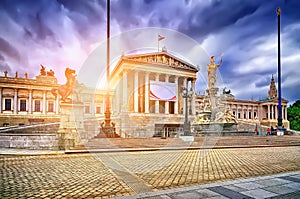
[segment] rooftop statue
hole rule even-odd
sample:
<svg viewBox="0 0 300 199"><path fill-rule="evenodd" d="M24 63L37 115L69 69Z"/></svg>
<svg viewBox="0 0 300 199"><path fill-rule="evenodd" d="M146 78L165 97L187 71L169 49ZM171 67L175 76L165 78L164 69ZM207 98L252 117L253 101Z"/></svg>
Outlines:
<svg viewBox="0 0 300 199"><path fill-rule="evenodd" d="M40 67L41 65L40 74L42 76L46 76L46 70L45 69L46 67L41 64Z"/></svg>
<svg viewBox="0 0 300 199"><path fill-rule="evenodd" d="M226 86L223 90L223 94L231 94L231 90L227 90L226 92Z"/></svg>
<svg viewBox="0 0 300 199"><path fill-rule="evenodd" d="M215 64L214 56L211 56L210 61L210 63L208 65L208 83L209 89L212 88L214 88L216 81L216 70L221 66L222 62L222 58L224 55L223 53L222 56L220 60L219 64Z"/></svg>
<svg viewBox="0 0 300 199"><path fill-rule="evenodd" d="M47 71L47 76L49 76L54 77L54 72L51 68L50 71Z"/></svg>
<svg viewBox="0 0 300 199"><path fill-rule="evenodd" d="M66 68L65 72L65 76L67 80L66 84L59 86L58 89L52 89L52 94L56 96L57 96L57 92L61 97L61 100L64 102L72 102L72 99L68 97L73 94L74 88L74 87L76 84L76 71L72 69L68 68Z"/></svg>

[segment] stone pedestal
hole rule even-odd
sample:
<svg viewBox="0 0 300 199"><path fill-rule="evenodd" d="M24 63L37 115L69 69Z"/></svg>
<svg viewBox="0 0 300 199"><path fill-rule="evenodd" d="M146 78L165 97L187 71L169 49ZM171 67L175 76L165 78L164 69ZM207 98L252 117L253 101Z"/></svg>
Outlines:
<svg viewBox="0 0 300 199"><path fill-rule="evenodd" d="M63 150L70 149L70 147L73 147L80 144L81 140L80 135L82 135L84 132L83 115L83 111L84 105L80 103L77 104L73 103L61 103L60 105L61 109L61 113L60 126L58 132L58 145L59 149Z"/></svg>
<svg viewBox="0 0 300 199"><path fill-rule="evenodd" d="M121 137L124 137L125 138L130 136L131 128L130 130L131 124L131 122L128 111L122 111L120 115L120 119L121 123L120 122L121 132Z"/></svg>

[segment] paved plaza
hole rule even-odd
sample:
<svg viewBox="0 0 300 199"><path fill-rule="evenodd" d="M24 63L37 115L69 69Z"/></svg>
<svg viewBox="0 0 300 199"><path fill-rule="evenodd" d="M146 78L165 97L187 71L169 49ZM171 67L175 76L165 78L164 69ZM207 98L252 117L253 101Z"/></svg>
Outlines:
<svg viewBox="0 0 300 199"><path fill-rule="evenodd" d="M287 147L232 148L225 149L175 150L141 151L131 152L112 152L102 153L72 154L12 156L1 155L0 188L0 198L104 198L121 197L133 195L142 197L144 193L157 193L161 191L200 185L204 186L210 183L225 183L231 180L236 180L282 173L300 171L300 146L289 146ZM183 193L188 195L172 194L163 194L158 197L167 198L204 198L200 195L207 192L220 193L212 198L226 198L226 193L233 193L227 190L233 190L246 196L256 197L248 187L260 189L261 193L268 197L274 197L281 193L290 194L299 193L299 173L288 180L289 176L276 181L264 179L249 184L245 182L237 187L231 184L225 185L218 189L211 187L203 192L198 190L196 196L194 192ZM277 189L270 185L282 185L283 187ZM284 185L288 182L292 182L289 188ZM151 196L144 195L144 197L157 198L157 196Z"/></svg>

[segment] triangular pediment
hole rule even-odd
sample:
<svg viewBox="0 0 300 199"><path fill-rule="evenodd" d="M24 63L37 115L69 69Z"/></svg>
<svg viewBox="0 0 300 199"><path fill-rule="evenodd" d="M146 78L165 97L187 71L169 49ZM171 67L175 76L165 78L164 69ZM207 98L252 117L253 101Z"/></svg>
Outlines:
<svg viewBox="0 0 300 199"><path fill-rule="evenodd" d="M156 64L164 66L173 68L179 70L185 70L189 71L198 72L198 68L195 66L177 57L166 52L158 52L156 53L151 53L134 55L122 56L123 61L124 60L131 61L143 64L147 63L150 64Z"/></svg>

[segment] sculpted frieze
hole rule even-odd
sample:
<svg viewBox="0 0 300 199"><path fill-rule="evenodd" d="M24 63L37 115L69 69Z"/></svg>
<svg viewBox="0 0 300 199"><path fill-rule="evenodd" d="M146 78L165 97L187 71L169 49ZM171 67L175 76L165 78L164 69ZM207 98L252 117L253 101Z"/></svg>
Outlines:
<svg viewBox="0 0 300 199"><path fill-rule="evenodd" d="M29 93L28 90L25 90L21 89L23 90L18 90L18 97L28 98L29 97Z"/></svg>
<svg viewBox="0 0 300 199"><path fill-rule="evenodd" d="M1 94L5 97L13 97L14 95L14 89L6 88L4 88L2 92L4 92Z"/></svg>
<svg viewBox="0 0 300 199"><path fill-rule="evenodd" d="M38 90L34 90L32 96L34 98L43 98L43 92Z"/></svg>

